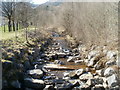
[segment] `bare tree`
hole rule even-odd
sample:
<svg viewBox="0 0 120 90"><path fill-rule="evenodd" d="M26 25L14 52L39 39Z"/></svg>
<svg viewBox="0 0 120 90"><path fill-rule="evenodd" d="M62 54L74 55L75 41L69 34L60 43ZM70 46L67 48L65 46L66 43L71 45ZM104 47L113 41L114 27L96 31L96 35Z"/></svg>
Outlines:
<svg viewBox="0 0 120 90"><path fill-rule="evenodd" d="M13 16L14 12L15 7L14 9L15 3L13 2L2 2L1 9L2 7L1 11L2 9L2 16L8 19L8 28L9 32L12 31L12 20L15 18ZM16 29L14 28L13 28L14 31Z"/></svg>

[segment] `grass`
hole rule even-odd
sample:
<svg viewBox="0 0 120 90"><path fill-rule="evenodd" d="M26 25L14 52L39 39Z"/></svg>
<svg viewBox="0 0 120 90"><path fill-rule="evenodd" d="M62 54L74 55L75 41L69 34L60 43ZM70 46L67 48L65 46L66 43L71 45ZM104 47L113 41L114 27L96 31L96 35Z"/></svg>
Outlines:
<svg viewBox="0 0 120 90"><path fill-rule="evenodd" d="M25 32L25 28L23 29L19 29L18 31L14 31L8 32L8 26L6 24L5 29L6 27L6 32L2 31L4 30L4 26L1 26L0 29L1 32L0 33L1 34L0 37L1 35L0 40L10 39L17 36L18 37L19 37ZM28 30L34 30L34 26L30 26L29 25Z"/></svg>

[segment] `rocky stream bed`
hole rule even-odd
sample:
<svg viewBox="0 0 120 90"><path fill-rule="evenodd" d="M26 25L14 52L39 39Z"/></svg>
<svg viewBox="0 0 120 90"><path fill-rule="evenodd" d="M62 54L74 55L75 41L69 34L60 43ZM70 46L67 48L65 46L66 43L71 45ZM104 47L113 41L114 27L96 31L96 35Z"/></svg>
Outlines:
<svg viewBox="0 0 120 90"><path fill-rule="evenodd" d="M32 63L31 65L30 62L26 62L23 64L19 64L17 65L13 63L7 61L3 62L3 69L4 70L8 70L9 71L5 74L4 72L2 73L7 76L4 76L3 77L3 90L18 90L16 89L25 90L119 90L119 78L118 69L119 71L118 62L118 54L117 50L107 49L107 46L100 47L95 45L92 45L89 49L85 46L83 45L79 45L79 47L74 48L70 48L66 41L64 37L56 33L52 33L53 38L52 42L48 47L44 47L45 49L44 53L39 53L36 57ZM12 81L9 76L11 72L10 68L16 68L12 69L12 73L17 67L19 69L20 67L21 72L16 74L12 74L13 78ZM33 58L34 57L29 57L29 59ZM34 49L32 53L36 54L33 52L35 51ZM22 53L22 48L20 52ZM18 77L17 79L14 77Z"/></svg>

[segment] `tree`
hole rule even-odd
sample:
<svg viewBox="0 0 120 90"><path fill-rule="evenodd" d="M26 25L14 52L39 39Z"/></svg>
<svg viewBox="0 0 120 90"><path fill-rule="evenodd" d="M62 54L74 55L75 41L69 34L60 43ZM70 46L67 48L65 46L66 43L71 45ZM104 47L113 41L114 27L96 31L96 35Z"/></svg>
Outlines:
<svg viewBox="0 0 120 90"><path fill-rule="evenodd" d="M12 20L14 23L13 19L14 21L14 16L13 18L15 6L15 2L2 2L1 8L2 12L2 16L8 19L8 30L9 32L12 31L12 26L11 27L12 23L11 24ZM13 28L14 31L16 29L14 28Z"/></svg>

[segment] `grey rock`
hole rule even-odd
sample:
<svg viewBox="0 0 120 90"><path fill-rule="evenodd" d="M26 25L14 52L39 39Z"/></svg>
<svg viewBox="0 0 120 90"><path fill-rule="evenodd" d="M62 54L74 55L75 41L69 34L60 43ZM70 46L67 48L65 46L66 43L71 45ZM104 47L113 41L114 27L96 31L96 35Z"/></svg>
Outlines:
<svg viewBox="0 0 120 90"><path fill-rule="evenodd" d="M29 70L27 71L28 75L32 76L34 78L41 78L43 75L43 71L40 69L32 69L34 70Z"/></svg>
<svg viewBox="0 0 120 90"><path fill-rule="evenodd" d="M69 89L70 90L71 89L73 85L70 83L67 82L63 84L56 84L54 88L57 90L64 90Z"/></svg>
<svg viewBox="0 0 120 90"><path fill-rule="evenodd" d="M93 75L89 72L87 73L82 74L79 78L80 80L84 80L93 79Z"/></svg>
<svg viewBox="0 0 120 90"><path fill-rule="evenodd" d="M80 76L84 71L84 69L79 69L74 72L78 75L76 76Z"/></svg>
<svg viewBox="0 0 120 90"><path fill-rule="evenodd" d="M64 65L64 62L63 62L59 60L55 60L54 63L55 64Z"/></svg>
<svg viewBox="0 0 120 90"><path fill-rule="evenodd" d="M117 64L115 60L108 60L110 61L106 62L106 66L110 66L115 65Z"/></svg>
<svg viewBox="0 0 120 90"><path fill-rule="evenodd" d="M108 77L107 78L108 86L110 87L114 87L118 85L118 78L116 74L114 74Z"/></svg>
<svg viewBox="0 0 120 90"><path fill-rule="evenodd" d="M105 69L104 74L105 78L106 77L110 76L115 73L114 69L111 67L107 67L109 68Z"/></svg>
<svg viewBox="0 0 120 90"><path fill-rule="evenodd" d="M84 60L76 60L75 63L83 63Z"/></svg>
<svg viewBox="0 0 120 90"><path fill-rule="evenodd" d="M67 59L67 62L74 62L74 58L75 57L71 56Z"/></svg>
<svg viewBox="0 0 120 90"><path fill-rule="evenodd" d="M45 86L45 84L43 80L30 78L25 78L24 81L25 86L29 88L36 89L43 89Z"/></svg>
<svg viewBox="0 0 120 90"><path fill-rule="evenodd" d="M53 85L46 85L44 89L42 90L53 90L54 89Z"/></svg>

